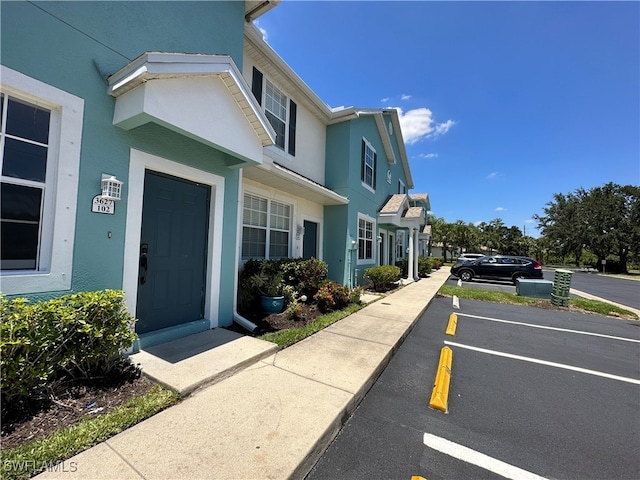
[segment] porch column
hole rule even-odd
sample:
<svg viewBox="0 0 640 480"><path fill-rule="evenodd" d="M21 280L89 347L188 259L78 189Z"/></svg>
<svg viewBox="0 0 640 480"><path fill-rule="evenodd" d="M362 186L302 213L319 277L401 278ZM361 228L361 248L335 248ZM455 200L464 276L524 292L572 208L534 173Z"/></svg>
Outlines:
<svg viewBox="0 0 640 480"><path fill-rule="evenodd" d="M419 234L419 230L414 228L413 232L414 238L414 245L416 245L415 251L414 254L414 280L418 280L419 278L418 259L420 255L419 238L418 240Z"/></svg>
<svg viewBox="0 0 640 480"><path fill-rule="evenodd" d="M408 279L415 279L414 276L414 228L409 228L408 243Z"/></svg>

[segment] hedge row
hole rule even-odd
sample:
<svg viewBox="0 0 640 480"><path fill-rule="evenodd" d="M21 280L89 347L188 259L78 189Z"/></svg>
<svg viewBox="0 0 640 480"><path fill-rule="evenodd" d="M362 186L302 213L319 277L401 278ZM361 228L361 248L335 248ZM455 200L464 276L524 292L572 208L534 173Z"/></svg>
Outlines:
<svg viewBox="0 0 640 480"><path fill-rule="evenodd" d="M106 374L122 359L121 352L132 345L136 337L133 328L134 318L126 311L123 291L106 290L94 292L85 292L67 295L44 302L32 303L23 298L6 299L0 295L0 387L3 401L34 395L49 382L65 374L75 377L89 378Z"/></svg>

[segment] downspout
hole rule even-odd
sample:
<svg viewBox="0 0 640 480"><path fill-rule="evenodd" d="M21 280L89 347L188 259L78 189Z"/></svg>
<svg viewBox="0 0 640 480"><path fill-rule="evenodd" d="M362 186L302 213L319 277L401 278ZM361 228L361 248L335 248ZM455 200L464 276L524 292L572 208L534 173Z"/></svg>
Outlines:
<svg viewBox="0 0 640 480"><path fill-rule="evenodd" d="M241 200L242 190L243 169L241 167L239 170L238 186L237 201L237 221L236 244L234 283L233 316L233 321L235 322L250 332L257 330L257 325L255 324L238 313L237 309L239 272L238 268L242 243L241 228L242 202Z"/></svg>

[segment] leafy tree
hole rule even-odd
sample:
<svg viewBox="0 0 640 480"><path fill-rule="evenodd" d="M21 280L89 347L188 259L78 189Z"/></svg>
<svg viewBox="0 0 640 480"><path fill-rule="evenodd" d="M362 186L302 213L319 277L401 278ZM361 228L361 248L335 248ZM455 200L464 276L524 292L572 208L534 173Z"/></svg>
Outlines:
<svg viewBox="0 0 640 480"><path fill-rule="evenodd" d="M534 216L544 237L549 241L550 247L563 256L571 254L575 257L576 265L579 265L585 248L597 256L599 263L611 253L619 257L621 271L628 272L627 263L630 255L634 256L640 254L640 187L630 185L622 186L610 182L600 187L596 187L588 190L581 188L570 194L554 194L554 200L548 203L542 216Z"/></svg>

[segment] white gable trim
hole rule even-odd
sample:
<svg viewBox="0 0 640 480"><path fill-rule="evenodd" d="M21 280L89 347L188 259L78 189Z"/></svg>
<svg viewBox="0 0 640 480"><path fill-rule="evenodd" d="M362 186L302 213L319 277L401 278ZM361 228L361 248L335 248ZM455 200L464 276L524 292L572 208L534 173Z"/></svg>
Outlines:
<svg viewBox="0 0 640 480"><path fill-rule="evenodd" d="M128 130L149 122L154 122L245 160L244 166L262 164L262 148L275 143L275 133L230 55L203 55L164 53L145 53L109 78L108 93L116 98L113 124Z"/></svg>

